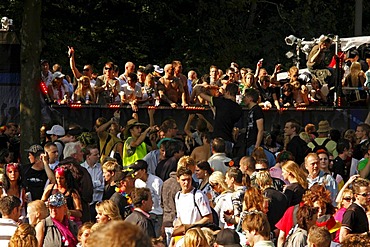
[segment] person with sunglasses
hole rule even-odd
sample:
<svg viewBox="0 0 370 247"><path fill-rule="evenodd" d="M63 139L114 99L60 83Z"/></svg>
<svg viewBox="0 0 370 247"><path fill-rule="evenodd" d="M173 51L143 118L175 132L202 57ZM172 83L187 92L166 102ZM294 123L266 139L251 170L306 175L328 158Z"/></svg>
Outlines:
<svg viewBox="0 0 370 247"><path fill-rule="evenodd" d="M349 234L360 234L364 233L369 232L369 224L366 212L366 209L370 202L370 183L368 179L357 178L352 184L352 189L354 197L354 201L347 209L343 216L342 224L339 239L341 243Z"/></svg>
<svg viewBox="0 0 370 247"><path fill-rule="evenodd" d="M79 79L83 76L87 76L89 79L91 87L94 87L96 82L94 78L93 77L93 66L90 64L85 64L83 68L83 72L82 73L77 69L75 59L75 52L74 47L69 47L68 45L68 53L70 60L70 67L75 78L76 79L78 80Z"/></svg>
<svg viewBox="0 0 370 247"><path fill-rule="evenodd" d="M107 62L104 67L103 70L103 75L97 77L95 86L94 87L96 95L96 103L101 104L113 103L117 101L119 102L120 100L118 96L117 98L119 91L120 93L120 85L119 81L115 78L114 69L114 63L112 62Z"/></svg>

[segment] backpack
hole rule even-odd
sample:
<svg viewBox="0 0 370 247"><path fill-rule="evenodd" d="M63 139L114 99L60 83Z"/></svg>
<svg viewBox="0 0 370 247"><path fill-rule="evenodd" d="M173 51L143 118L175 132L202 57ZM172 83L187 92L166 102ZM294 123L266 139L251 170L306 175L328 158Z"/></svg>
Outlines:
<svg viewBox="0 0 370 247"><path fill-rule="evenodd" d="M326 151L327 153L328 151L326 147L327 143L331 140L327 138L328 139L325 139L323 143L320 145L314 140L312 140L312 142L314 146L313 150L311 151L315 153L319 150L322 149Z"/></svg>
<svg viewBox="0 0 370 247"><path fill-rule="evenodd" d="M217 226L219 226L219 217L216 211L211 207L209 208L211 208L211 212L213 220L212 223L216 225ZM202 215L200 210L195 200L195 196L197 189L194 189L193 192L193 200L194 204L198 211L201 216L203 217L203 215ZM177 197L178 200L180 196L180 194L182 192L178 192Z"/></svg>

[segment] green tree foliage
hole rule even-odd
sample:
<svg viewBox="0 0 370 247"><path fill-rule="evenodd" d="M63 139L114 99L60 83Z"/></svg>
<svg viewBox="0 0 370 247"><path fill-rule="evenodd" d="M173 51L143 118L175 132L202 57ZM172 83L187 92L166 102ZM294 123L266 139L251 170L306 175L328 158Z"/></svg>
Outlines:
<svg viewBox="0 0 370 247"><path fill-rule="evenodd" d="M119 64L122 73L124 63L130 60L139 65L150 63L163 65L175 59L182 60L185 69L196 69L202 73L206 72L212 63L224 69L233 61L243 66L254 69L256 63L260 58L264 58L264 65L271 70L276 63L283 63L287 68L293 63L283 55L292 48L284 44L284 38L291 34L307 40L329 33L345 37L353 36L355 1L325 0L209 0L93 0L44 0L42 9L43 43L42 57L47 58L53 63L61 63L66 70L68 69L67 46L74 46L79 69L85 63L91 63L100 71L104 63L109 60ZM0 4L0 12L9 13L17 23L22 23L16 14L22 1L18 0L4 0L11 5ZM370 23L365 21L369 17L370 1L363 1L363 35L370 35Z"/></svg>

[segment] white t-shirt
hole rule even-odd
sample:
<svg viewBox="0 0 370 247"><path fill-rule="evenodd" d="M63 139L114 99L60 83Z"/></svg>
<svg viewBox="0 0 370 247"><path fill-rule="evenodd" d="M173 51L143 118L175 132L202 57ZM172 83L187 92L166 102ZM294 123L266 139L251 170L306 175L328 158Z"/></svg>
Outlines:
<svg viewBox="0 0 370 247"><path fill-rule="evenodd" d="M148 188L150 189L153 202L153 205L151 213L158 215L163 215L163 210L161 206L161 194L163 182L160 178L154 175L150 174L148 174L148 178L146 182L140 179L136 179L135 182L135 187L138 188Z"/></svg>
<svg viewBox="0 0 370 247"><path fill-rule="evenodd" d="M194 205L194 189L190 192L185 194L178 192L175 197L175 202L177 217L181 220L182 224L192 224L200 220L205 216L211 214L211 210L208 199L201 191L197 190L195 194L195 202L199 209Z"/></svg>

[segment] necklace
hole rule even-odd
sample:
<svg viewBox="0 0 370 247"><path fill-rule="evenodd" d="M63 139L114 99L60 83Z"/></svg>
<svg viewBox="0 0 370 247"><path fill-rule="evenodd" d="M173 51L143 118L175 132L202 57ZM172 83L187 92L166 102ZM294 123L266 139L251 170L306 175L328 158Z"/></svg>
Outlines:
<svg viewBox="0 0 370 247"><path fill-rule="evenodd" d="M131 205L132 207L132 200L130 196L123 190L119 188L118 189L116 186L115 191L121 194L121 196L125 197L127 199L127 203Z"/></svg>

